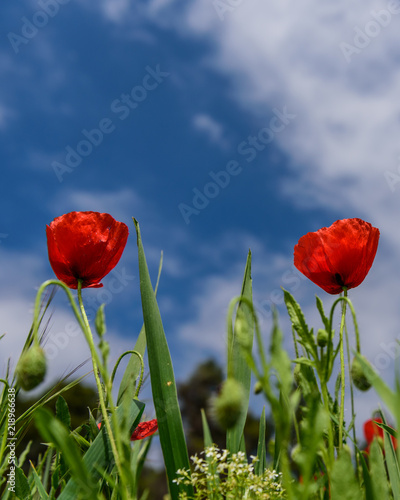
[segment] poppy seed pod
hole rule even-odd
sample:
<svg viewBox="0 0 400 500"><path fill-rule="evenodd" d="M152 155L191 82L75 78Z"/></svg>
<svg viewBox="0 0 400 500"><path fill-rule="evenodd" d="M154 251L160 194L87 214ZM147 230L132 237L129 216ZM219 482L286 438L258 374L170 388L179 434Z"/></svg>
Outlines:
<svg viewBox="0 0 400 500"><path fill-rule="evenodd" d="M47 366L45 354L42 348L34 345L21 356L18 362L16 369L17 382L23 390L30 391L39 385L44 379L46 372Z"/></svg>
<svg viewBox="0 0 400 500"><path fill-rule="evenodd" d="M370 390L371 384L365 375L363 369L359 360L355 357L352 362L351 369L351 376L355 387L361 391L365 391Z"/></svg>
<svg viewBox="0 0 400 500"><path fill-rule="evenodd" d="M328 343L329 339L329 335L327 331L324 329L319 329L317 333L317 345L320 347L325 347Z"/></svg>
<svg viewBox="0 0 400 500"><path fill-rule="evenodd" d="M256 395L261 393L263 390L263 389L262 385L260 381L256 381L256 383L254 385L253 391Z"/></svg>
<svg viewBox="0 0 400 500"><path fill-rule="evenodd" d="M215 419L220 426L224 429L228 429L234 426L243 412L244 390L241 384L236 380L232 378L228 378L223 384L222 388L218 396L213 399L212 404L212 408Z"/></svg>

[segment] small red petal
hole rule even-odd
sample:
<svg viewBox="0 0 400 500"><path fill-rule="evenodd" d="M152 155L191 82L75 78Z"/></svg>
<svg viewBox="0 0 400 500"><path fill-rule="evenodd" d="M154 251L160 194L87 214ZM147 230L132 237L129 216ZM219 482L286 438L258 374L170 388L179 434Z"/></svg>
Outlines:
<svg viewBox="0 0 400 500"><path fill-rule="evenodd" d="M376 418L368 420L364 424L364 433L367 443L367 447L365 451L369 454L370 445L376 437L384 438L384 432L382 428L375 423L383 423L382 418ZM391 435L392 444L395 450L397 449L397 439Z"/></svg>
<svg viewBox="0 0 400 500"><path fill-rule="evenodd" d="M158 424L156 419L152 419L152 420L139 423L135 430L134 431L131 437L131 441L140 440L150 436L154 434L158 429Z"/></svg>

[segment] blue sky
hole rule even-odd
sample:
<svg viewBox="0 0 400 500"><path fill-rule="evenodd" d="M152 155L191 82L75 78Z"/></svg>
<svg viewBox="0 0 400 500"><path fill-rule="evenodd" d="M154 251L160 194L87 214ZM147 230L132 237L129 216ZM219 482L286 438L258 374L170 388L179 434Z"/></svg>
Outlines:
<svg viewBox="0 0 400 500"><path fill-rule="evenodd" d="M396 355L392 349L398 334L400 168L398 87L400 79L399 2L360 1L349 6L344 0L333 3L308 0L297 4L256 0L154 0L134 2L127 0L32 1L1 5L0 81L0 152L2 163L0 239L1 276L0 287L2 330L8 333L2 341L1 363L10 355L14 363L30 326L36 286L53 274L47 259L45 227L55 217L73 210L105 211L129 225L131 234L124 254L114 274L105 279L103 290L87 290L86 297L96 305L107 302L108 331L114 358L133 345L141 324L137 255L132 216L138 218L152 276L156 276L160 251L164 250L164 267L160 287L159 302L178 380L189 374L195 364L210 355L223 364L225 352L225 316L229 300L239 292L247 251L252 249L254 298L268 339L270 303L277 304L290 347L290 332L281 302L281 285L292 292L305 309L309 323L319 327L314 305L316 292L329 306L333 298L293 271L293 247L302 235L346 217L361 217L380 229L381 239L375 263L364 283L350 294L360 318L363 352L374 362L387 380L392 382ZM72 319L62 296L58 296L49 339L49 381L89 357L82 338L66 330ZM378 403L372 392L358 397L359 411L368 417Z"/></svg>

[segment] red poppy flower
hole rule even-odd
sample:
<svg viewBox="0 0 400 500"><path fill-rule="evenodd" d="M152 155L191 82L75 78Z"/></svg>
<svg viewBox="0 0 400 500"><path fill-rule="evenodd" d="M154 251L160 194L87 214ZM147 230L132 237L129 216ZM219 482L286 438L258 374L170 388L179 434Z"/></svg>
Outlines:
<svg viewBox="0 0 400 500"><path fill-rule="evenodd" d="M380 234L378 229L374 227L369 223L357 218L336 221L328 228L324 227L315 232L311 232L301 237L294 249L294 263L297 269L312 281L330 294L340 294L345 286L348 289L356 287L362 283L369 271L375 258Z"/></svg>
<svg viewBox="0 0 400 500"><path fill-rule="evenodd" d="M104 286L100 282L117 264L125 247L128 235L128 228L123 222L117 222L110 214L94 212L71 212L54 219L46 229L49 259L52 268L58 279L64 282L69 288L78 289L78 280L82 280L82 288L98 288Z"/></svg>
<svg viewBox="0 0 400 500"><path fill-rule="evenodd" d="M379 418L367 420L364 424L364 433L367 443L367 448L364 450L369 454L369 448L373 441L377 437L384 438L384 432L382 428L375 423L383 423L383 419ZM392 444L395 450L397 449L397 439L391 435Z"/></svg>
<svg viewBox="0 0 400 500"><path fill-rule="evenodd" d="M154 434L158 429L158 424L156 419L152 419L152 420L139 423L135 430L134 431L130 439L131 441L140 440L150 436Z"/></svg>
<svg viewBox="0 0 400 500"><path fill-rule="evenodd" d="M156 419L152 419L152 420L139 423L138 425L132 434L130 440L134 441L143 439L152 435L158 430L158 424ZM98 423L98 428L101 429L101 423Z"/></svg>

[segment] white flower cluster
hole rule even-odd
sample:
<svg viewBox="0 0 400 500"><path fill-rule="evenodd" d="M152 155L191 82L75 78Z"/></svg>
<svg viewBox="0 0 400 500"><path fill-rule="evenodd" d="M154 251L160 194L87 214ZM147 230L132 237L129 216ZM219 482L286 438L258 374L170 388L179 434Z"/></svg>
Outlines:
<svg viewBox="0 0 400 500"><path fill-rule="evenodd" d="M257 457L251 457L252 463L248 463L245 453L241 452L230 454L228 450L220 450L214 445L205 449L201 454L204 458L197 455L192 456L193 471L181 469L177 471L177 477L174 481L178 486L193 485L194 493L191 497L184 491L180 491L179 500L235 500L239 499L260 500L286 499L286 495L281 485L281 475L270 469L265 469L261 475L255 474L254 470Z"/></svg>

